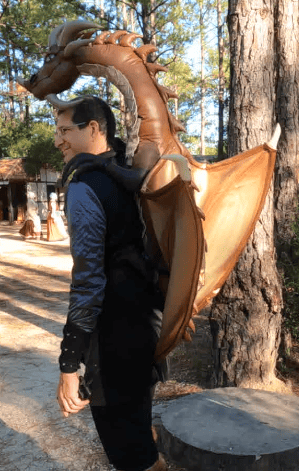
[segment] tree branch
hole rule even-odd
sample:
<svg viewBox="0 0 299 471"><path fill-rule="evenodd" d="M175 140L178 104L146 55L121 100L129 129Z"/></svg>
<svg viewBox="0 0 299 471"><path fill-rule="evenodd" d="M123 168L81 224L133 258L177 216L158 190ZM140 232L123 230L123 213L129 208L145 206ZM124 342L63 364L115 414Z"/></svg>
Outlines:
<svg viewBox="0 0 299 471"><path fill-rule="evenodd" d="M3 0L2 3L3 11L1 12L0 19L2 18L6 11L9 5L9 1L11 0L4 1L6 0Z"/></svg>

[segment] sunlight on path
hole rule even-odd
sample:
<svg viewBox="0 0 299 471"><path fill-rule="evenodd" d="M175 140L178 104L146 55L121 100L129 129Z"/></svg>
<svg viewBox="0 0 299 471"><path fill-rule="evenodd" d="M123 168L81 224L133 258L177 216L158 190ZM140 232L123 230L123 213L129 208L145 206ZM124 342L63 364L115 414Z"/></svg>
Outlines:
<svg viewBox="0 0 299 471"><path fill-rule="evenodd" d="M4 222L0 222L0 255L1 259L20 260L25 266L30 265L38 267L43 267L55 269L55 270L70 273L72 266L72 261L69 249L69 238L64 241L48 242L45 240L23 240L19 233L20 225L9 226ZM46 233L44 224L43 226L43 233Z"/></svg>
<svg viewBox="0 0 299 471"><path fill-rule="evenodd" d="M9 226L1 221L0 226L0 424L0 463L1 471L106 471L110 469L95 430L89 409L84 410L80 415L62 419L56 400L56 388L59 375L58 360L63 325L67 314L70 277L72 261L69 251L69 240L60 242L34 241L23 241L18 232L21 226Z"/></svg>

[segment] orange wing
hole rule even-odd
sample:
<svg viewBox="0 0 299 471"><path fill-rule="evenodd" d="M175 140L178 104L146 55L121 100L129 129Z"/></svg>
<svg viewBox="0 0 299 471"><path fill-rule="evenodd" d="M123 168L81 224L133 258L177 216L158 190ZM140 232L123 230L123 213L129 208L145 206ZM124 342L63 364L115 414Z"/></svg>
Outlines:
<svg viewBox="0 0 299 471"><path fill-rule="evenodd" d="M193 328L192 316L208 304L211 298L216 295L234 267L252 232L261 212L272 178L275 162L276 150L265 144L226 160L213 164L201 164L188 158L192 176L192 182L183 182L178 175L179 171L173 162L161 159L150 173L142 189L142 198L146 218L170 272L166 298L161 336L156 353L156 359L162 359L184 338L190 337L187 327ZM205 239L207 248L205 257ZM201 216L205 213L205 221ZM203 270L205 271L203 283Z"/></svg>

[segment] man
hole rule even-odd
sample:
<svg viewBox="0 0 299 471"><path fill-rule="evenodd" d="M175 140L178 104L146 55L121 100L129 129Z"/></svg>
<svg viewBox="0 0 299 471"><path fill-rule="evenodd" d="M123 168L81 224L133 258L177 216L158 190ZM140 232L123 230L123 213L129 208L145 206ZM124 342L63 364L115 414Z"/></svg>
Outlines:
<svg viewBox="0 0 299 471"><path fill-rule="evenodd" d="M158 455L151 428L151 410L153 386L162 377L159 368L154 362L154 354L161 326L161 313L163 302L155 281L155 270L145 255L143 245L144 229L133 192L126 189L125 183L112 177L108 170L109 166L124 160L123 152L118 150L119 142L115 137L115 122L113 114L105 102L95 97L86 97L78 104L58 114L55 144L62 152L66 164L63 175L63 183L67 186L66 207L73 264L69 309L59 359L61 372L57 395L59 404L64 416L78 412L90 403L92 414L102 443L110 461L120 471L163 471L167 469L163 458ZM91 400L80 399L78 394L79 386L78 370L82 361L86 366L86 389L91 389Z"/></svg>

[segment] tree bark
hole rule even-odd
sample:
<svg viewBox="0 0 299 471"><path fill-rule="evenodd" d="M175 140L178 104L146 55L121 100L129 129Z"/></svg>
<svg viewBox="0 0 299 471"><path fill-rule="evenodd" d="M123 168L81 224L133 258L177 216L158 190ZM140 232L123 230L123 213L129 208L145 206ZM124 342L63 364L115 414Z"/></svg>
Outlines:
<svg viewBox="0 0 299 471"><path fill-rule="evenodd" d="M151 44L156 45L155 24L155 0L150 0L150 2L146 2L142 3L142 7L141 18L142 22L141 26L143 35L143 44ZM157 53L153 52L148 55L147 60L150 62L155 62L156 54Z"/></svg>
<svg viewBox="0 0 299 471"><path fill-rule="evenodd" d="M123 29L126 30L128 29L128 22L127 7L125 3L122 3L122 17L123 25Z"/></svg>
<svg viewBox="0 0 299 471"><path fill-rule="evenodd" d="M278 348L280 343L282 298L281 286L276 267L273 227L274 221L273 188L271 188L267 197L263 211L252 235L234 270L213 302L210 320L213 342L215 365L214 386L232 386L281 391L287 391L285 384L278 380L275 375ZM229 23L231 66L231 94L229 124L229 156L235 155L262 143L270 139L275 121L275 101L274 0L253 0L249 1L229 0Z"/></svg>
<svg viewBox="0 0 299 471"><path fill-rule="evenodd" d="M285 257L292 258L292 240L294 236L293 224L297 214L297 207L298 165L297 158L299 154L299 31L299 8L298 1L278 0L275 13L276 47L277 81L277 100L276 105L277 121L281 124L282 132L278 147L274 195L275 199L276 247L279 255L283 252Z"/></svg>
<svg viewBox="0 0 299 471"><path fill-rule="evenodd" d="M10 119L13 119L15 116L14 97L13 82L13 74L12 61L13 63L12 55L12 51L11 46L9 40L7 43L6 55L7 69L8 73L9 93L9 103L10 115Z"/></svg>
<svg viewBox="0 0 299 471"><path fill-rule="evenodd" d="M218 132L218 159L222 160L224 156L224 96L225 80L223 64L224 60L224 45L223 32L222 9L222 0L217 0L217 9L218 31L218 39L219 71L219 82L218 89L219 87L218 97L218 119L219 123Z"/></svg>
<svg viewBox="0 0 299 471"><path fill-rule="evenodd" d="M280 267L284 280L294 280L296 276L296 265L298 264L297 243L293 224L298 216L298 166L297 157L299 153L299 112L298 108L299 98L299 8L297 1L279 0L276 5L275 16L277 79L277 102L276 107L277 119L282 128L282 134L278 148L274 191L275 219L275 241ZM284 284L283 288L284 303L283 316L284 320L293 316L293 312L298 310L299 302L295 292L289 290ZM289 346L286 339L291 339L291 334L283 323L282 338L280 349L282 356L287 353Z"/></svg>
<svg viewBox="0 0 299 471"><path fill-rule="evenodd" d="M200 153L203 157L205 154L205 129L206 125L205 104L206 87L205 78L205 44L204 23L203 6L200 2L200 39L201 61L201 83L200 87L201 95L200 93L201 99L200 105L201 127L200 149Z"/></svg>
<svg viewBox="0 0 299 471"><path fill-rule="evenodd" d="M135 12L134 9L130 8L130 19L131 27L131 31L134 32L136 28L135 23L135 15L134 17Z"/></svg>

